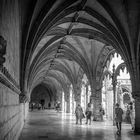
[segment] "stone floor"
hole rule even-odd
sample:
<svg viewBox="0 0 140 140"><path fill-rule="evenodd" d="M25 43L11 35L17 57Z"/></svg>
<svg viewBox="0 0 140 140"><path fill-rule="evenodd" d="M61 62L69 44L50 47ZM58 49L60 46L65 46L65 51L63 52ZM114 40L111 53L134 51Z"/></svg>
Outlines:
<svg viewBox="0 0 140 140"><path fill-rule="evenodd" d="M83 120L83 124L81 125L76 125L75 122L75 117L69 114L57 113L55 111L51 110L37 111L38 110L31 112L30 111L26 121L20 137L19 140L140 140L140 135L134 135L129 124L123 124L122 127L122 133L119 137L116 133L116 127L112 126L112 122L106 122L108 121L101 122L97 122L93 121L91 125L86 125L85 123L85 119Z"/></svg>

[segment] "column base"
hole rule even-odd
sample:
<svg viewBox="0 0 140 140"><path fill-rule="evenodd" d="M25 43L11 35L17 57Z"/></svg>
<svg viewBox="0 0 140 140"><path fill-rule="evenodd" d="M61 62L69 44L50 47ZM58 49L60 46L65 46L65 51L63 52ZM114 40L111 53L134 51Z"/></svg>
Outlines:
<svg viewBox="0 0 140 140"><path fill-rule="evenodd" d="M135 131L134 129L135 134L140 134L140 100L137 100L137 97L135 100Z"/></svg>

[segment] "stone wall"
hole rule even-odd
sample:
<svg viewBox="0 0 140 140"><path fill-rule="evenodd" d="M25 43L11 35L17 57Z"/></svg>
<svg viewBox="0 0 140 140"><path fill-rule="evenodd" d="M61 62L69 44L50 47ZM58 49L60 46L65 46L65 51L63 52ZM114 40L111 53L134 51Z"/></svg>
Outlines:
<svg viewBox="0 0 140 140"><path fill-rule="evenodd" d="M6 57L6 61L4 65L11 75L15 80L18 84L19 83L19 79L20 59L20 36L21 38L20 33L21 27L20 22L19 9L18 0L1 0L0 3L0 35L2 35L7 42L6 54L5 59Z"/></svg>
<svg viewBox="0 0 140 140"><path fill-rule="evenodd" d="M23 126L24 122L24 106L23 104L19 104L19 95L11 90L5 86L1 84L0 85L0 140L16 140L18 137Z"/></svg>
<svg viewBox="0 0 140 140"><path fill-rule="evenodd" d="M17 0L0 0L0 35L4 37L4 38L7 42L6 55L5 54L6 61L3 66L4 67L0 66L0 140L17 140L22 128L24 123L24 119L27 114L28 113L24 110L26 109L28 105L20 104L19 101L20 87L19 89L20 77L19 79L20 71L20 48L21 38L20 33L21 35L21 30L19 10L19 1Z"/></svg>

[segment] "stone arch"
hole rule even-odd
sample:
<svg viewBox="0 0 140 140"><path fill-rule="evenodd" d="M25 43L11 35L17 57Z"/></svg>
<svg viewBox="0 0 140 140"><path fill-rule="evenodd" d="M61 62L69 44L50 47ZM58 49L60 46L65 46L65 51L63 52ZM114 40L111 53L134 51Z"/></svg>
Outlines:
<svg viewBox="0 0 140 140"><path fill-rule="evenodd" d="M97 13L88 7L86 7L85 10L88 14L91 14L94 17L95 16L97 18L98 17L99 19L98 20L101 20L104 23L105 26L107 26L107 23L105 23L105 21L104 21L99 18L101 15ZM76 35L74 29L72 33L74 33ZM78 30L79 33L81 32L82 35L82 32L80 30ZM83 30L83 33L86 34L86 32ZM96 16L95 13L97 14ZM108 22L109 25L109 22ZM114 30L115 31L115 29ZM98 16L97 15L98 15ZM111 25L111 24L110 25ZM113 26L112 26L113 27ZM101 36L100 37L101 37ZM109 40L108 41L109 41Z"/></svg>

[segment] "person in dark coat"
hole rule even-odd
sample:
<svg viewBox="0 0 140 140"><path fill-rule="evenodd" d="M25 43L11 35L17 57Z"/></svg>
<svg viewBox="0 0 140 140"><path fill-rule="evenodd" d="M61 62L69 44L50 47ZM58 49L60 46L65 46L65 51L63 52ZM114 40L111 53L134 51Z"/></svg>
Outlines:
<svg viewBox="0 0 140 140"><path fill-rule="evenodd" d="M122 120L123 110L120 108L118 103L116 103L115 114L115 118L117 129L117 134L120 134L121 132L121 128Z"/></svg>

